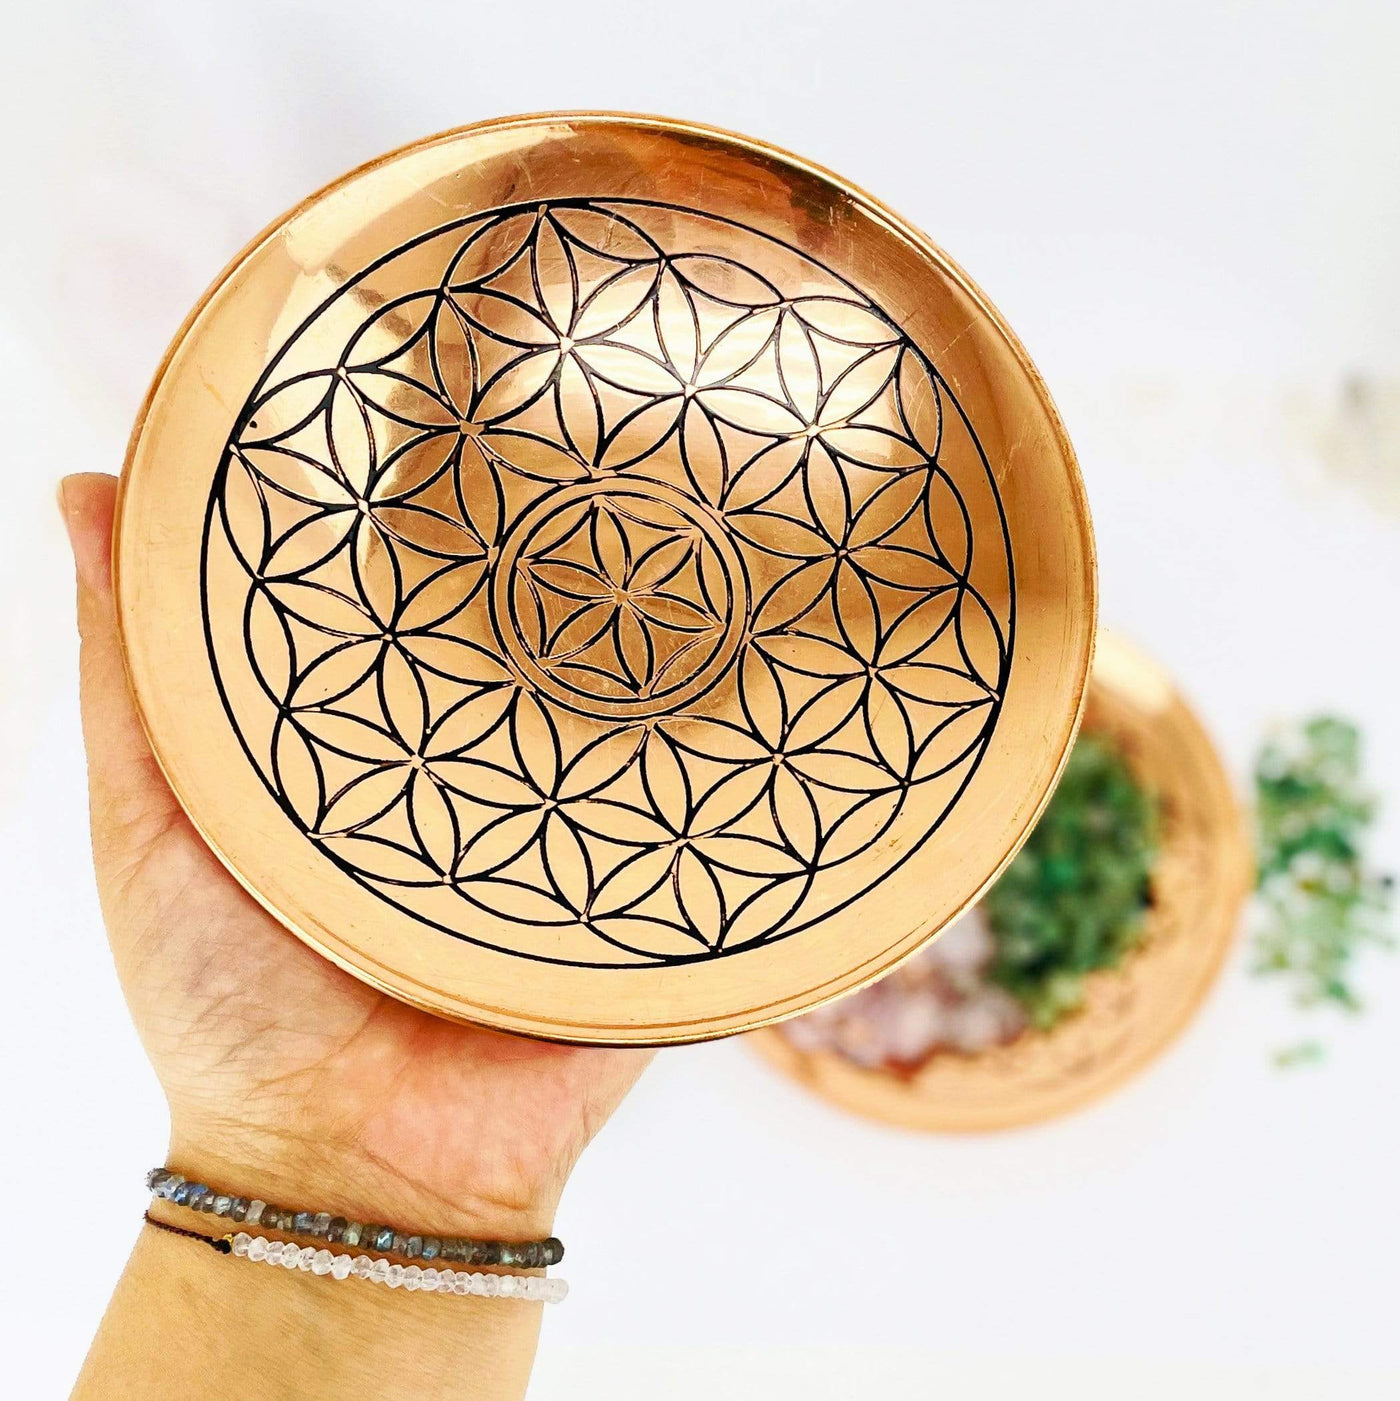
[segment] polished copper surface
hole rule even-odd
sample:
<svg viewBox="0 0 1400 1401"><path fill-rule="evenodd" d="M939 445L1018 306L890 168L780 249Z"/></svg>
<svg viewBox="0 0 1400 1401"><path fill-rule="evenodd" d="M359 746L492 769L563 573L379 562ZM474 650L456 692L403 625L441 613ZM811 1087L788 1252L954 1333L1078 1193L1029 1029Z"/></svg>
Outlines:
<svg viewBox="0 0 1400 1401"><path fill-rule="evenodd" d="M579 113L495 121L416 144L349 175L276 224L228 269L176 340L139 424L125 475L117 557L122 621L133 683L156 751L183 805L236 876L297 934L356 974L421 1007L514 1030L580 1041L667 1042L724 1034L793 1014L877 976L953 917L1011 856L1049 792L1076 727L1095 629L1092 535L1073 455L1037 375L993 310L935 247L863 193L796 158L727 133L656 119Z"/></svg>
<svg viewBox="0 0 1400 1401"><path fill-rule="evenodd" d="M774 1029L756 1032L749 1042L781 1070L821 1096L859 1114L910 1128L946 1132L1006 1129L1064 1114L1116 1088L1161 1052L1184 1028L1213 984L1237 927L1254 871L1249 827L1209 736L1160 667L1120 637L1104 633L1099 640L1084 721L1085 731L1107 735L1119 746L1139 779L1157 793L1161 807L1161 847L1152 878L1152 905L1141 945L1120 967L1090 975L1083 1008L1048 1033L1026 1032L1012 1042L974 1055L940 1052L910 1078L861 1068L833 1052L801 1052Z"/></svg>

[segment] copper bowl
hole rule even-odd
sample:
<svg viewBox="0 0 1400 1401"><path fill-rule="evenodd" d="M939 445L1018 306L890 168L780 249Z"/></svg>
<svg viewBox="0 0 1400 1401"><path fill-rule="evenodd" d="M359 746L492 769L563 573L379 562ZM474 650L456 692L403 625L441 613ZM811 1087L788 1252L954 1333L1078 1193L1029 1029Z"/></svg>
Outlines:
<svg viewBox="0 0 1400 1401"><path fill-rule="evenodd" d="M749 1043L777 1068L817 1094L861 1115L913 1129L943 1132L1006 1129L1062 1115L1118 1087L1160 1053L1187 1024L1217 976L1255 874L1249 828L1218 755L1204 729L1160 667L1116 635L1102 635L1095 660L1083 729L1109 737L1125 756L1136 777L1159 797L1161 817L1160 849L1152 877L1152 901L1142 942L1119 967L1093 974L1087 980L1084 1006L1048 1032L1026 1031L1014 1040L973 1055L940 1051L910 1075L860 1068L834 1051L798 1051L776 1028L756 1032Z"/></svg>
<svg viewBox="0 0 1400 1401"><path fill-rule="evenodd" d="M1095 626L1094 550L1080 479L1060 423L1026 354L979 292L925 237L848 183L763 144L682 122L566 113L489 122L418 143L353 172L272 225L221 277L176 338L137 427L124 478L117 553L120 613L131 677L156 753L181 802L224 863L292 931L360 978L439 1014L561 1040L660 1043L722 1035L791 1015L880 975L959 912L1011 856L1051 790L1078 723Z"/></svg>

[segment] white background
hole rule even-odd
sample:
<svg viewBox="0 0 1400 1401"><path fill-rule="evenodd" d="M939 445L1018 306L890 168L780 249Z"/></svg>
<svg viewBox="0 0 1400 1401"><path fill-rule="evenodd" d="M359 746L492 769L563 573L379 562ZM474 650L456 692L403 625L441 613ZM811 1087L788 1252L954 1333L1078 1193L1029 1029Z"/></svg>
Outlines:
<svg viewBox="0 0 1400 1401"><path fill-rule="evenodd" d="M141 1172L161 1155L164 1110L126 1019L102 939L86 851L68 566L51 492L63 471L119 467L127 427L165 343L203 287L247 238L306 192L378 152L437 129L500 113L578 106L665 112L733 127L793 148L850 175L924 227L970 270L1018 329L1050 382L1081 454L1099 534L1105 618L1153 649L1191 692L1241 778L1265 723L1321 705L1366 722L1375 780L1392 798L1379 855L1399 866L1400 746L1395 621L1400 581L1400 31L1389 3L889 3L885 0L529 3L65 3L7 13L0 134L0 379L5 437L0 463L0 867L5 1005L0 1034L9 1133L0 1173L6 1223L0 1306L6 1395L65 1395L135 1229ZM1201 1016L1167 1057L1112 1100L1051 1127L985 1139L917 1138L869 1127L806 1100L734 1042L665 1054L583 1162L561 1212L576 1292L549 1318L533 1395L547 1400L913 1396L1364 1397L1395 1394L1400 959L1376 957L1362 969L1371 1010L1355 1023L1303 1018L1248 976L1242 947ZM1321 1069L1278 1073L1269 1053L1315 1030L1330 1046ZM58 1250L66 1220L100 1229Z"/></svg>

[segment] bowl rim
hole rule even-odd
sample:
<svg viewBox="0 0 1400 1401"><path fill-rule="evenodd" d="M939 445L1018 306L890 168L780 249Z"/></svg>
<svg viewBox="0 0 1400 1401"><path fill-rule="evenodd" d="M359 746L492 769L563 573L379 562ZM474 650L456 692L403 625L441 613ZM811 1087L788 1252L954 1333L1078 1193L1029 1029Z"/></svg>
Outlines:
<svg viewBox="0 0 1400 1401"><path fill-rule="evenodd" d="M1084 714L1095 647L1099 606L1097 549L1082 474L1062 419L1041 374L1018 337L978 285L953 258L920 229L856 183L823 165L768 142L714 125L660 115L613 110L565 109L487 118L412 140L362 163L320 186L262 228L226 263L185 316L161 358L134 419L125 454L113 524L113 582L124 663L140 718L158 764L195 829L240 884L286 928L347 972L408 1004L441 1016L547 1040L578 1044L656 1046L714 1039L767 1026L815 1008L884 976L926 943L930 933L829 983L796 1007L785 1005L798 994L722 1018L684 1019L639 1027L622 1023L610 1027L517 1015L501 1007L449 1005L424 987L346 955L344 949L310 931L258 890L187 803L154 731L132 661L131 620L123 603L126 587L121 541L128 521L133 471L154 405L180 351L210 306L245 266L299 216L357 180L413 154L473 136L547 126L613 126L654 130L662 134L711 140L824 181L940 270L971 302L1009 352L1045 416L1079 531L1083 563L1083 624L1087 637L1060 748L1049 769L1050 780L990 873L945 920L943 928L976 902L1009 864L1043 812L1063 772Z"/></svg>

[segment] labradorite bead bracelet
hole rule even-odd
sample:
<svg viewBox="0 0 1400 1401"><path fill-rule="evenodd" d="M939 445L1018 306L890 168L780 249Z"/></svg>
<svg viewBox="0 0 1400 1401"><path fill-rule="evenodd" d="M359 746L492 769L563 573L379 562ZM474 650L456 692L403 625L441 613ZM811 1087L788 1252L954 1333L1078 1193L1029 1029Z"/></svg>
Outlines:
<svg viewBox="0 0 1400 1401"><path fill-rule="evenodd" d="M258 1199L234 1195L202 1183L188 1181L182 1174L160 1167L147 1174L147 1186L153 1198L238 1223L315 1238L352 1247L358 1246L425 1261L543 1269L560 1263L565 1249L557 1238L514 1243L406 1232L391 1226L354 1221L331 1213L281 1208Z"/></svg>

